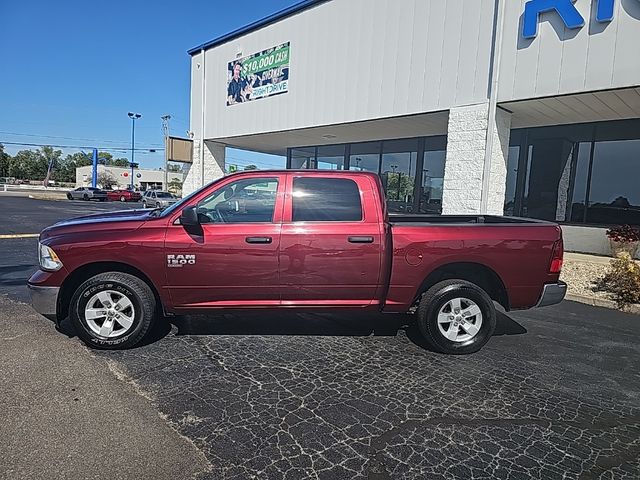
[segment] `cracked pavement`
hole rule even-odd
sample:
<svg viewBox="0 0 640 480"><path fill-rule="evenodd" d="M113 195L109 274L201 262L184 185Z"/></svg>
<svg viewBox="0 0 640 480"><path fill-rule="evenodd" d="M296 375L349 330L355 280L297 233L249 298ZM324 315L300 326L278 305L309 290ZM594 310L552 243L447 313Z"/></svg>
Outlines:
<svg viewBox="0 0 640 480"><path fill-rule="evenodd" d="M84 471L82 459L72 452L100 448L100 429L91 428L92 394L123 398L125 429L115 421L103 426L114 441L123 435L135 443L120 460L122 478L180 478L195 473L198 479L485 479L571 478L640 479L640 317L570 302L548 308L500 315L496 334L480 353L463 357L444 356L427 351L409 317L349 313L340 315L282 312L225 312L199 317L182 317L156 329L154 340L138 348L121 352L87 352L78 340L53 331L53 325L16 301L27 301L25 280L35 268L37 239L22 239L1 243L0 287L9 297L0 316L4 346L0 351L16 363L2 365L7 384L22 393L0 388L0 399L5 413L0 424L0 464L23 461L22 478L52 478L52 465L77 472L64 478L98 478L116 466L93 456L94 469ZM83 205L16 199L6 209L14 215L3 225L5 233L37 231L55 219L68 217L70 208L108 209L116 206ZM150 463L135 466L126 458L148 458ZM80 397L80 411L66 400ZM24 386L10 380L21 374ZM20 445L7 455L6 445ZM87 435L99 439L82 444ZM36 361L24 362L26 352ZM82 384L85 397L75 393ZM58 449L47 447L54 438Z"/></svg>
<svg viewBox="0 0 640 480"><path fill-rule="evenodd" d="M176 319L171 333L155 343L125 352L96 353L116 363L130 383L148 394L175 429L195 442L214 468L201 479L287 479L540 478L640 478L640 378L637 372L639 317L566 302L559 307L500 316L504 335L495 337L480 353L465 357L443 356L424 349L414 326L404 327L409 318L380 316L273 313L224 314ZM282 335L282 324L289 324L297 335ZM607 321L609 333L598 328L598 323ZM303 335L305 321L310 324L308 333Z"/></svg>

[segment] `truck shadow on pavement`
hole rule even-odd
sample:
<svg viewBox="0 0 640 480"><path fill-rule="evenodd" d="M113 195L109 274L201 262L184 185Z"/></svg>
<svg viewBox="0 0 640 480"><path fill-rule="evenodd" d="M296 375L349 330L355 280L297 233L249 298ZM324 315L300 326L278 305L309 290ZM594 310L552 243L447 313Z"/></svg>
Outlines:
<svg viewBox="0 0 640 480"><path fill-rule="evenodd" d="M35 268L32 264L17 264L19 265L0 266L0 286L23 286Z"/></svg>
<svg viewBox="0 0 640 480"><path fill-rule="evenodd" d="M420 333L414 317L410 315L354 312L336 313L300 313L273 311L225 311L217 314L178 316L160 320L140 346L147 345L160 340L171 332L173 326L175 336L199 336L254 335L261 336L280 335L303 336L396 336L403 330L411 341L422 348L431 350ZM510 335L519 335L527 333L526 328L502 312L498 311L496 329L493 336Z"/></svg>
<svg viewBox="0 0 640 480"><path fill-rule="evenodd" d="M226 311L215 314L174 316L159 319L142 342L134 348L139 348L160 341L172 332L177 336L351 336L397 336L402 330L409 340L421 348L432 350L421 334L413 316L409 315L354 312L336 313L301 313L273 311ZM526 328L502 312L498 311L496 329L493 336L512 335L519 335L527 333ZM74 328L68 318L61 322L58 330L70 338L75 337Z"/></svg>

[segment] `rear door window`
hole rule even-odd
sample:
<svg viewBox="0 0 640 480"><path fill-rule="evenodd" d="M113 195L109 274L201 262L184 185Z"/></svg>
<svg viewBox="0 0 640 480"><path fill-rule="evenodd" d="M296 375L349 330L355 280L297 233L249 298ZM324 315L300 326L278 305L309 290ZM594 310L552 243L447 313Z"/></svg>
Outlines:
<svg viewBox="0 0 640 480"><path fill-rule="evenodd" d="M293 179L292 208L292 221L297 222L309 221L314 222L340 222L359 221L363 219L361 198L357 183L351 179L339 178L298 177Z"/></svg>

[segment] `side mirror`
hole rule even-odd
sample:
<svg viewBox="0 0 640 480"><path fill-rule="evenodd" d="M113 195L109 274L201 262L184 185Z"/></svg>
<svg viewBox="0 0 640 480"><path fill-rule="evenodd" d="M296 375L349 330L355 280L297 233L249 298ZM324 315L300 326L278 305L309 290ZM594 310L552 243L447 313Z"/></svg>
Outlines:
<svg viewBox="0 0 640 480"><path fill-rule="evenodd" d="M182 210L180 218L180 224L184 226L196 226L200 225L200 224L196 210L196 207L190 206L192 207L187 207Z"/></svg>

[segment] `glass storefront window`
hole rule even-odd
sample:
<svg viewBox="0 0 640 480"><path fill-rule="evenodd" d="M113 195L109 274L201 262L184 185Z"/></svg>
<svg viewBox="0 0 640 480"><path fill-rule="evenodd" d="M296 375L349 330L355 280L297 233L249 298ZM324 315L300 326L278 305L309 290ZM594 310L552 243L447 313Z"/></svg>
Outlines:
<svg viewBox="0 0 640 480"><path fill-rule="evenodd" d="M388 207L390 212L397 212L408 213L413 211L413 205L418 149L418 139L411 139L409 140L396 140L383 142L382 164L381 173L382 181L386 192Z"/></svg>
<svg viewBox="0 0 640 480"><path fill-rule="evenodd" d="M585 209L588 177L591 142L580 142L577 147L577 152L576 159L574 164L575 172L573 176L573 180L570 211L566 216L566 220L572 222L583 222L585 219Z"/></svg>
<svg viewBox="0 0 640 480"><path fill-rule="evenodd" d="M366 142L368 143L351 144L349 160L349 169L353 171L364 171L378 173L380 161L380 142Z"/></svg>
<svg viewBox="0 0 640 480"><path fill-rule="evenodd" d="M515 215L516 187L517 183L518 166L520 151L520 146L510 146L508 150L506 187L505 198L504 215L510 216Z"/></svg>
<svg viewBox="0 0 640 480"><path fill-rule="evenodd" d="M442 201L443 189L444 171L446 152L445 150L436 150L432 151L425 151L423 157L423 164L419 198L418 213L435 214L441 214L442 210Z"/></svg>
<svg viewBox="0 0 640 480"><path fill-rule="evenodd" d="M329 146L317 146L317 153L316 168L320 169L339 170L345 170L345 145L333 145Z"/></svg>
<svg viewBox="0 0 640 480"><path fill-rule="evenodd" d="M306 147L304 148L297 148L291 149L290 158L290 169L311 169L315 168L315 147Z"/></svg>
<svg viewBox="0 0 640 480"><path fill-rule="evenodd" d="M595 142L591 182L588 200L587 219L588 223L640 224L640 139L631 140L609 141Z"/></svg>
<svg viewBox="0 0 640 480"><path fill-rule="evenodd" d="M629 224L640 225L640 190L638 179L640 175L640 120L621 120L601 123L545 127L516 130L512 132L512 144L508 161L507 194L504 213L555 221L601 225ZM526 157L519 171L517 167L516 149L526 148ZM518 171L511 175L514 168Z"/></svg>

